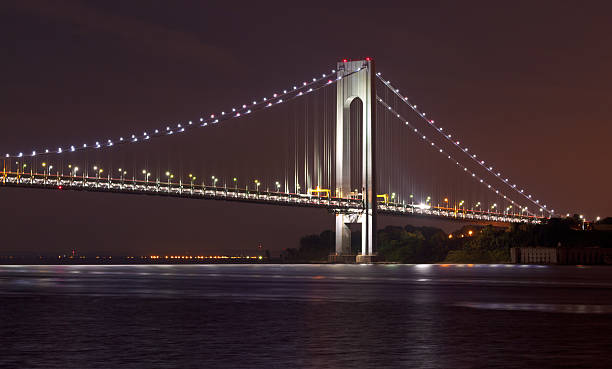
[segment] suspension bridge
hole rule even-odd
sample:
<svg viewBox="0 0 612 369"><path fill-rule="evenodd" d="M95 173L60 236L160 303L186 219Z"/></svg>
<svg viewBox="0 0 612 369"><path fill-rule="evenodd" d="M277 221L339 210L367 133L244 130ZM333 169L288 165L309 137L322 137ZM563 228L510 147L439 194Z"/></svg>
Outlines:
<svg viewBox="0 0 612 369"><path fill-rule="evenodd" d="M366 263L375 259L377 215L415 216L485 223L540 223L553 216L554 212L528 191L502 175L500 170L469 149L461 140L439 124L377 71L373 60L366 58L362 60L342 60L333 70L224 111L208 114L189 120L112 138L4 154L0 186L9 187L135 194L207 200L219 200L282 206L323 208L335 214L336 249L330 261L355 260ZM351 224L361 225L361 255L351 255Z"/></svg>

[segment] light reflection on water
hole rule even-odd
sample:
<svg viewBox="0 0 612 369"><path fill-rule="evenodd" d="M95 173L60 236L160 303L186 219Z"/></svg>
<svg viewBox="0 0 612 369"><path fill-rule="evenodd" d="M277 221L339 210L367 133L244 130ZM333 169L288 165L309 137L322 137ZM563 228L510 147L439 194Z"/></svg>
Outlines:
<svg viewBox="0 0 612 369"><path fill-rule="evenodd" d="M415 367L438 368L499 367L558 367L559 362L568 367L597 367L607 363L609 334L612 329L612 267L563 267L503 265L418 265L272 265L0 266L0 367L58 368L123 367L245 367Z"/></svg>
<svg viewBox="0 0 612 369"><path fill-rule="evenodd" d="M532 311L544 312L567 313L590 314L612 314L612 305L596 305L574 304L552 304L530 303L486 303L464 302L462 303L457 303L456 306L460 306L478 309L501 310Z"/></svg>

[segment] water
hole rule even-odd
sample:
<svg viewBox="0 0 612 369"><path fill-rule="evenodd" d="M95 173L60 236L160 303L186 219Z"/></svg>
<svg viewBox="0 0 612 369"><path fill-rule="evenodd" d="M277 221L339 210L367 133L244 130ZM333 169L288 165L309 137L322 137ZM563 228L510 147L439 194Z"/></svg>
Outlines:
<svg viewBox="0 0 612 369"><path fill-rule="evenodd" d="M300 368L375 368L398 367L425 368L566 368L609 367L612 344L612 268L596 267L373 265L146 265L142 266L0 266L0 368Z"/></svg>

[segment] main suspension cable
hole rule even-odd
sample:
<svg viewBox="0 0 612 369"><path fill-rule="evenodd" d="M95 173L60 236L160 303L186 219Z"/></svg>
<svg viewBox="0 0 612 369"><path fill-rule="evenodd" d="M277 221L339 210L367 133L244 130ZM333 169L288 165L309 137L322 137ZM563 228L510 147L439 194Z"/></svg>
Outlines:
<svg viewBox="0 0 612 369"><path fill-rule="evenodd" d="M385 80L381 77L381 73L377 73L377 77L383 84L403 101L407 105L423 120L433 127L436 132L440 134L448 141L466 155L472 160L514 191L539 208L550 216L554 215L554 210L548 210L546 205L541 205L539 200L532 199L532 195L525 194L525 190L517 188L517 184L511 184L511 181L507 178L502 177L500 172L495 173L492 165L486 166L484 160L478 160L476 154L470 154L468 148L460 146L461 141L457 140L458 141L453 140L451 134L445 134L442 127L437 126L434 120L426 117L426 113L419 110L417 105L410 102L407 97L400 94L399 90L392 85L390 81Z"/></svg>

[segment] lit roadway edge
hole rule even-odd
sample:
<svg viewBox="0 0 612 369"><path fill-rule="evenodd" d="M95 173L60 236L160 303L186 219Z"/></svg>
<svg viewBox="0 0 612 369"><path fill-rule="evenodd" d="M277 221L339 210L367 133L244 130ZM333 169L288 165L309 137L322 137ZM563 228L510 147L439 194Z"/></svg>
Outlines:
<svg viewBox="0 0 612 369"><path fill-rule="evenodd" d="M9 187L82 191L133 194L212 200L235 201L273 205L324 208L334 212L354 212L358 213L363 209L362 200L355 198L326 197L313 195L243 189L238 187L219 187L171 182L133 180L76 176L51 175L8 172L1 172L0 186ZM378 202L378 213L387 215L414 216L473 222L491 221L505 223L541 223L548 218L537 217L533 215L505 214L501 213L425 206L413 204L397 204L389 202Z"/></svg>

